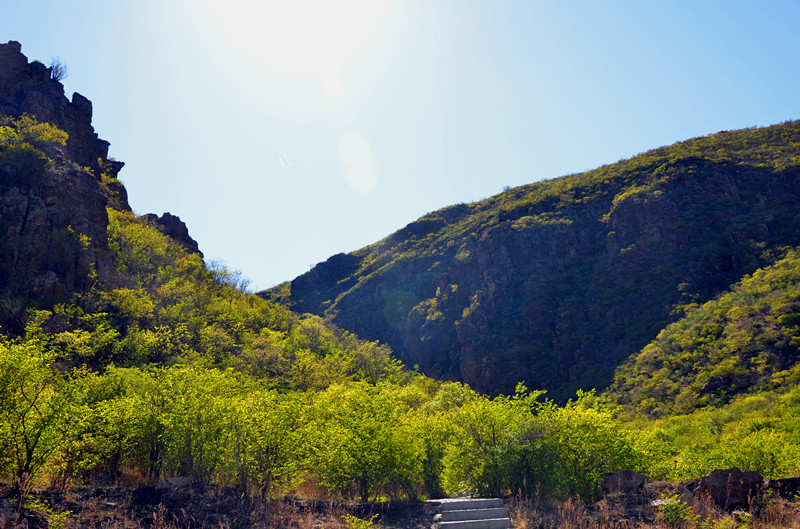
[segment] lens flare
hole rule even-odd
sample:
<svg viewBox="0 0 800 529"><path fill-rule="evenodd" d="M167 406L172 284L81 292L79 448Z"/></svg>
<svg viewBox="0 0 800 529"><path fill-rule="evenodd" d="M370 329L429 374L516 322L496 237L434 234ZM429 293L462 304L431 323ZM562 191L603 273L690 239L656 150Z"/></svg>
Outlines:
<svg viewBox="0 0 800 529"><path fill-rule="evenodd" d="M351 131L344 134L339 141L338 150L341 160L343 173L350 187L356 192L362 194L369 194L377 186L378 176L375 167L375 162L372 157L372 150L369 142L366 137L359 133Z"/></svg>

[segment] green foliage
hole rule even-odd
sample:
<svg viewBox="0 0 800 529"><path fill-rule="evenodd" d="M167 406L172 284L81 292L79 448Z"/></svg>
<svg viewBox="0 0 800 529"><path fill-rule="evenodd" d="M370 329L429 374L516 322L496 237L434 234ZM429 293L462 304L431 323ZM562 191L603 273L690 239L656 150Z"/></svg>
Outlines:
<svg viewBox="0 0 800 529"><path fill-rule="evenodd" d="M40 151L31 145L26 143L11 145L3 149L0 153L0 163L10 171L15 181L23 183L27 183L31 176L42 171L50 160Z"/></svg>
<svg viewBox="0 0 800 529"><path fill-rule="evenodd" d="M44 143L57 143L65 147L68 138L67 134L49 123L40 123L30 115L26 114L18 118L3 118L0 122L0 167L4 167L13 181L20 183L29 183L31 178L36 174L42 171L50 160L40 149Z"/></svg>
<svg viewBox="0 0 800 529"><path fill-rule="evenodd" d="M556 462L551 471L557 473L550 479L556 492L566 496L578 496L586 499L597 498L600 493L600 484L604 474L621 470L645 470L650 462L634 434L620 427L609 410L591 393L579 393L577 399L569 402L563 407L557 407L550 403L539 410L539 416L545 420L548 430L545 442L548 453Z"/></svg>
<svg viewBox="0 0 800 529"><path fill-rule="evenodd" d="M685 308L685 316L643 351L638 361L621 370L613 397L630 421L640 412L664 417L657 422L623 424L615 417L618 410L593 393L582 393L562 406L520 386L514 396L490 399L459 383L440 383L404 369L385 344L362 340L319 316L297 314L247 292L247 280L221 265L211 266L132 214L109 209L108 237L117 276L66 302L29 311L14 309L25 332L0 342L0 478L24 488L37 480L64 484L72 479L121 478L154 482L166 475L185 475L198 482L232 484L249 493L272 497L295 492L304 480L322 484L333 497L352 499L433 497L467 490L473 494L597 498L603 473L627 469L645 471L656 477L693 478L719 466L737 466L777 478L800 471L800 400L796 388L800 375L796 360L800 336L799 255L792 249L775 266L758 270L717 301ZM657 200L674 163L690 169L704 162L681 154L689 144L624 162L625 170L611 166L591 173L510 191L478 205L461 205L427 216L400 235L360 253L357 269L340 284L352 292L382 280L387 266L423 266L427 271L469 265L478 256L479 222L521 235L566 229L576 222L574 205L598 199L611 209L633 201ZM485 296L451 277L428 288L422 284L403 288L377 317L387 320L412 313L436 339L454 313L465 325L472 314L486 313ZM2 154L18 144L58 141L61 136L32 122L4 124ZM575 257L574 267L562 273L573 283L592 266ZM747 150L740 156L779 168L782 154L766 161ZM750 386L784 393L742 396ZM352 527L370 527L372 520L346 519ZM748 380L740 389L714 381ZM577 306L574 291L558 292ZM67 230L77 245L90 242Z"/></svg>
<svg viewBox="0 0 800 529"><path fill-rule="evenodd" d="M445 488L451 493L467 491L479 495L504 496L515 494L531 495L534 491L545 496L578 496L585 499L598 498L603 474L620 470L642 470L648 462L632 434L620 428L610 414L592 393L582 394L562 408L549 401L539 401L541 391L527 395L521 385L515 398L478 399L460 408L452 417L457 431L454 441L448 445L444 461Z"/></svg>
<svg viewBox="0 0 800 529"><path fill-rule="evenodd" d="M283 394L272 391L259 391L248 394L246 399L236 399L235 414L237 421L233 428L234 444L234 461L238 476L238 485L246 491L249 484L254 484L263 496L284 492L297 484L308 454L307 437L314 434L307 424L307 408L305 400L300 394Z"/></svg>
<svg viewBox="0 0 800 529"><path fill-rule="evenodd" d="M314 430L318 433L311 443L311 465L330 489L345 496L358 496L362 501L366 501L380 491L394 498L402 496L414 497L421 481L420 446L411 429L406 426L402 419L403 408L398 401L396 392L390 386L369 386L363 383L332 386L318 396L314 408Z"/></svg>
<svg viewBox="0 0 800 529"><path fill-rule="evenodd" d="M25 142L33 144L52 143L57 143L65 147L68 139L67 133L48 123L39 123L36 118L28 114L25 114L18 118L3 118L1 122L0 133L0 147L4 147L16 143ZM9 144L9 138L13 139Z"/></svg>
<svg viewBox="0 0 800 529"><path fill-rule="evenodd" d="M800 390L796 387L781 395L769 392L748 396L742 396L725 406L718 408L709 407L686 415L677 415L654 422L639 420L637 427L648 430L654 452L649 473L655 478L685 480L699 477L715 469L735 467L756 471L770 480L799 474L800 470L800 449L797 444L800 439Z"/></svg>
<svg viewBox="0 0 800 529"><path fill-rule="evenodd" d="M24 490L46 466L53 455L63 448L81 427L79 404L72 399L73 389L68 379L51 366L52 357L45 355L33 344L20 344L0 342L0 455L0 475L13 476L17 490Z"/></svg>
<svg viewBox="0 0 800 529"><path fill-rule="evenodd" d="M645 413L655 416L663 416L672 412L687 413L697 408L724 405L737 393L789 387L800 382L800 366L797 361L800 346L800 251L792 249L773 265L755 271L719 297L702 305L693 305L686 308L683 318L662 330L656 339L645 347L640 354L618 369L615 382L609 392L631 412Z"/></svg>
<svg viewBox="0 0 800 529"><path fill-rule="evenodd" d="M679 495L665 493L660 496L656 510L656 515L657 521L671 528L681 527L691 523L694 518L692 507L681 499Z"/></svg>
<svg viewBox="0 0 800 529"><path fill-rule="evenodd" d="M29 496L25 498L23 506L24 508L42 515L47 519L48 529L60 529L63 527L68 527L69 519L72 515L72 511L57 512L44 500L35 496Z"/></svg>
<svg viewBox="0 0 800 529"><path fill-rule="evenodd" d="M348 525L348 529L368 529L373 526L373 522L378 516L378 514L373 515L369 520L361 519L353 515L346 514L342 516L342 517Z"/></svg>

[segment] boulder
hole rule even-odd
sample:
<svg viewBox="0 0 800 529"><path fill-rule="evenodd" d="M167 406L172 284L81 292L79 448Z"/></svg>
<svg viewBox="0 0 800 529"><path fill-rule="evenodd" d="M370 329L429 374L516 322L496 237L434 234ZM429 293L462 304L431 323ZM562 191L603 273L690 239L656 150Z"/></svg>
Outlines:
<svg viewBox="0 0 800 529"><path fill-rule="evenodd" d="M800 477L793 477L784 479L770 480L765 482L765 487L767 488L779 496L786 499L793 500L800 495Z"/></svg>
<svg viewBox="0 0 800 529"><path fill-rule="evenodd" d="M750 507L750 503L759 495L763 488L764 482L763 478L759 473L752 471L741 471L737 466L729 469L715 470L700 479L697 487L694 492L695 496L712 500L716 505L724 509L746 509Z"/></svg>
<svg viewBox="0 0 800 529"><path fill-rule="evenodd" d="M9 500L5 499L0 500L0 529L4 529L17 526L19 519L19 514L18 514Z"/></svg>
<svg viewBox="0 0 800 529"><path fill-rule="evenodd" d="M179 217L168 212L159 217L152 213L143 215L142 218L164 234L168 236L191 253L196 253L202 258L203 254L199 249L198 243L189 235L188 229L185 224Z"/></svg>

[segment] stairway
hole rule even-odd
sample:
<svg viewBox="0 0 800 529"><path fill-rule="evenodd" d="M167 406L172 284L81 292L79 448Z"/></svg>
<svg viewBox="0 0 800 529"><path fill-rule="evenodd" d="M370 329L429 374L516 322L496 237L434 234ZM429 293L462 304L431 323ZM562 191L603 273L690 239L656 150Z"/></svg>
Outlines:
<svg viewBox="0 0 800 529"><path fill-rule="evenodd" d="M434 518L435 523L433 527L437 529L509 529L513 527L506 507L504 507L502 499L476 498L458 498L452 499L439 500L438 514Z"/></svg>

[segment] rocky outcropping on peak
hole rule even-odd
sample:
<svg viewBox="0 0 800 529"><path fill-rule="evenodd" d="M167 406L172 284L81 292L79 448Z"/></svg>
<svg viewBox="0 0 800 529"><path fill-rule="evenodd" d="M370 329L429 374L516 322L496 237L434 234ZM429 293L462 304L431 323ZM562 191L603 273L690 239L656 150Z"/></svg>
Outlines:
<svg viewBox="0 0 800 529"><path fill-rule="evenodd" d="M0 44L0 115L17 117L25 113L35 116L38 121L50 123L68 133L67 153L70 159L81 166L99 169L97 160L103 160L107 165L104 172L115 178L125 163L107 159L110 143L99 138L91 123L93 110L91 101L78 93L74 93L70 102L65 95L63 85L58 81L51 78L51 69L38 61L29 62L21 52L20 42L10 41L5 44Z"/></svg>
<svg viewBox="0 0 800 529"><path fill-rule="evenodd" d="M50 159L45 168L23 178L0 155L0 302L0 319L7 321L8 307L20 306L12 298L57 298L88 288L96 280L113 283L115 272L107 237L108 218L107 207L130 212L125 186L116 178L124 163L108 158L109 142L99 138L92 125L92 102L76 92L70 101L65 95L63 85L52 76L52 69L37 61L29 62L17 41L0 44L0 119L31 116L41 123L48 123L69 134L65 147L56 142L43 142L35 147ZM162 216L146 215L146 220L192 252L202 255L183 222L176 216L166 213Z"/></svg>
<svg viewBox="0 0 800 529"><path fill-rule="evenodd" d="M162 233L168 236L181 245L189 252L199 254L202 259L203 254L199 249L198 243L191 237L185 224L179 217L168 212L166 212L160 217L152 213L143 215L141 218L156 228Z"/></svg>
<svg viewBox="0 0 800 529"><path fill-rule="evenodd" d="M107 159L109 143L98 138L91 124L92 102L79 94L74 94L71 102L66 98L62 84L51 78L50 69L36 61L29 63L17 42L0 43L0 116L18 117L28 113L38 121L52 124L68 133L66 147L52 142L38 147L50 160L45 169L21 180L11 167L0 166L0 297L62 297L73 291L87 288L96 277L107 282L115 275L107 238L108 218L106 208L111 199L117 208L129 209L124 188L115 178L124 163Z"/></svg>

